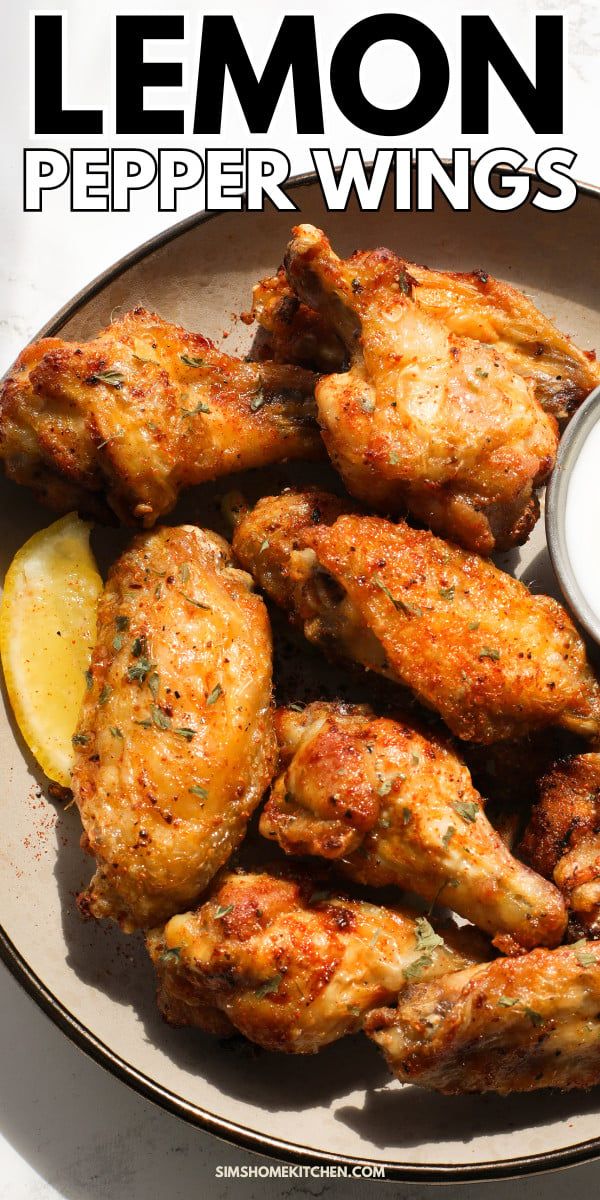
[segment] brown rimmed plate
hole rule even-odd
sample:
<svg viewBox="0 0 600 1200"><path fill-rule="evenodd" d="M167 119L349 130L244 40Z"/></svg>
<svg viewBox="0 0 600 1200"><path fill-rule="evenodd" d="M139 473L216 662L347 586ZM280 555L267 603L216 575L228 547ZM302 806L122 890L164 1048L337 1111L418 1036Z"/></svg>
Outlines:
<svg viewBox="0 0 600 1200"><path fill-rule="evenodd" d="M0 850L0 952L7 965L37 1002L74 1042L117 1076L162 1106L223 1138L283 1159L384 1165L388 1178L440 1182L497 1178L565 1166L599 1154L600 1089L584 1094L446 1098L392 1083L375 1048L362 1037L340 1042L314 1057L294 1059L213 1041L196 1032L168 1030L156 1015L152 974L139 941L79 919L73 897L92 872L78 845L80 830L77 812L53 803L16 729L3 694L0 728L2 839ZM468 213L454 213L441 199L432 213L394 214L389 193L380 212L361 214L352 203L344 213L327 213L313 176L294 180L290 190L299 212L203 214L185 221L141 247L94 281L50 322L43 332L76 338L94 335L116 309L142 304L214 338L232 352L247 350L253 332L232 315L247 309L253 282L278 265L292 222L304 219L325 227L338 251L386 244L419 261L455 269L483 268L521 287L585 348L600 342L600 261L595 254L600 192L582 187L577 205L563 214L547 214L526 206L511 214L494 214L475 203ZM362 700L368 690L338 677L308 647L287 635L278 623L279 675L282 696L344 693ZM0 480L0 569L3 575L12 555L25 539L52 519L26 492ZM527 546L504 557L502 565L540 590L558 593L540 520ZM218 496L237 480L191 492L170 519L218 523ZM253 496L303 477L332 481L327 469L283 467L241 481ZM93 537L101 563L109 560L123 543L123 533L98 530Z"/></svg>

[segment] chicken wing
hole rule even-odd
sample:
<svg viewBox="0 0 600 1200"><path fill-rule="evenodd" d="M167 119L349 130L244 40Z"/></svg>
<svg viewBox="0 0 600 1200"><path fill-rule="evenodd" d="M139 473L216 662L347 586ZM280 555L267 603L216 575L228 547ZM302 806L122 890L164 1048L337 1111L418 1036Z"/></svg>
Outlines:
<svg viewBox="0 0 600 1200"><path fill-rule="evenodd" d="M582 351L545 316L521 291L481 270L465 273L436 270L406 261L406 273L414 280L415 296L421 309L445 325L450 333L477 341L496 349L515 372L532 384L536 398L545 410L564 423L593 389L600 384L600 368L594 351ZM275 276L261 280L254 288L252 309L247 319L257 321L260 327L259 344L262 355L283 362L295 363L328 374L348 369L347 352L333 325L324 316L299 300L282 270Z"/></svg>
<svg viewBox="0 0 600 1200"><path fill-rule="evenodd" d="M581 754L558 765L540 781L540 798L534 808L520 847L521 854L531 865L548 879L553 879L564 895L572 915L571 926L578 932L600 934L600 753Z"/></svg>
<svg viewBox="0 0 600 1200"><path fill-rule="evenodd" d="M350 879L369 886L394 885L420 894L426 901L440 901L491 935L507 935L520 946L555 945L561 941L566 927L565 907L558 890L514 858L487 820L479 793L473 787L468 770L449 744L402 721L375 717L371 710L332 703L314 703L300 713L288 707L275 715L282 762L287 764L275 783L260 819L260 833L277 841L287 853L317 855L331 860Z"/></svg>
<svg viewBox="0 0 600 1200"><path fill-rule="evenodd" d="M392 1071L400 1080L449 1094L492 1091L502 1094L528 1091L544 1087L587 1088L600 1083L600 942L585 942L552 950L537 949L517 958L500 958L491 963L450 974L437 981L411 987L400 999L398 1010L373 1011L365 1023L366 1030L384 1052Z"/></svg>
<svg viewBox="0 0 600 1200"><path fill-rule="evenodd" d="M523 584L475 555L469 554L427 532L377 518L343 513L343 502L315 490L261 499L253 511L241 516L233 537L237 557L272 598L287 609L309 639L329 652L359 663L413 689L422 703L438 712L458 738L484 743L520 737L536 728L555 723L596 738L600 731L600 688L587 661L584 644L563 608L548 596L532 595Z"/></svg>
<svg viewBox="0 0 600 1200"><path fill-rule="evenodd" d="M558 438L556 420L542 409L528 380L515 372L498 348L449 331L445 323L419 304L419 290L405 262L386 249L357 254L345 262L336 257L323 233L311 226L298 226L285 256L288 278L298 296L327 317L351 355L350 371L321 378L315 392L324 442L350 493L374 507L395 514L408 511L438 532L482 555L525 541L539 513L536 491L552 470Z"/></svg>
<svg viewBox="0 0 600 1200"><path fill-rule="evenodd" d="M263 601L249 592L250 578L232 564L229 546L218 537L190 526L140 534L112 568L99 606L97 642L75 743L72 787L85 830L83 845L97 860L97 871L81 902L82 910L97 917L113 917L126 930L154 925L195 901L244 836L248 819L270 781L275 767L276 746L271 709L271 644L269 624Z"/></svg>
<svg viewBox="0 0 600 1200"><path fill-rule="evenodd" d="M341 897L307 877L281 878L272 873L225 874L208 901L196 911L173 917L164 929L153 930L146 941L158 975L158 1001L161 1012L173 1024L195 1025L209 1032L225 1033L237 1030L266 1049L311 1054L330 1042L360 1029L366 1013L385 998L391 1002L411 978L431 978L479 959L479 945L474 952L468 931L449 932L447 943L424 918L417 919L405 912Z"/></svg>
<svg viewBox="0 0 600 1200"><path fill-rule="evenodd" d="M0 454L9 477L32 488L41 502L60 510L79 508L104 520L111 509L123 522L148 527L172 508L182 488L237 471L290 458L317 458L323 452L314 419L314 376L300 368L272 363L246 363L219 352L208 339L168 323L141 308L119 317L91 342L77 344L51 338L28 347L21 355L0 390Z"/></svg>
<svg viewBox="0 0 600 1200"><path fill-rule="evenodd" d="M323 374L337 373L348 369L349 361L345 346L333 327L324 317L300 301L289 284L284 269L280 268L277 275L263 279L254 287L251 312L243 315L243 319L249 324L257 320L259 328L252 347L252 357L300 365Z"/></svg>

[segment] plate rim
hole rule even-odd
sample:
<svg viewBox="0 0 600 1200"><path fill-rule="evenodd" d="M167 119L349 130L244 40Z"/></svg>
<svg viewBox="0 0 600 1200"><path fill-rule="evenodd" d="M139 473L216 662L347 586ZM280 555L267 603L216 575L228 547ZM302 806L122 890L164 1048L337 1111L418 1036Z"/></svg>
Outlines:
<svg viewBox="0 0 600 1200"><path fill-rule="evenodd" d="M194 1104L146 1075L113 1051L67 1008L34 971L0 924L0 958L17 982L69 1040L102 1067L146 1099L190 1124L241 1148L288 1162L361 1167L383 1167L386 1181L440 1184L452 1182L481 1182L522 1177L586 1163L600 1156L600 1136L569 1146L532 1155L468 1164L438 1163L433 1165L392 1161L320 1150L251 1130ZM131 267L192 229L229 213L209 210L195 213L152 236L96 276L50 318L29 343L54 335L90 300ZM317 172L311 171L290 177L285 189L297 189L318 183ZM577 180L578 194L600 201L600 187ZM534 169L524 169L520 173L535 176Z"/></svg>

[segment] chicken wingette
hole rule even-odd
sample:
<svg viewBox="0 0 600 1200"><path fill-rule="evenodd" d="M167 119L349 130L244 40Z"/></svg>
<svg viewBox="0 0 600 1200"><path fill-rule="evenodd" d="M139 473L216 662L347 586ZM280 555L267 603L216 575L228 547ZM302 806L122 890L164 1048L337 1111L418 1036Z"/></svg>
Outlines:
<svg viewBox="0 0 600 1200"><path fill-rule="evenodd" d="M395 885L447 906L492 936L499 934L522 946L555 945L561 941L566 927L565 907L559 890L513 857L486 817L480 795L473 787L469 771L449 744L403 720L376 717L369 708L316 702L300 712L288 707L275 714L282 769L260 817L260 833L277 841L288 854L323 856L354 881L371 886Z"/></svg>
<svg viewBox="0 0 600 1200"><path fill-rule="evenodd" d="M282 878L271 872L226 874L217 883L209 899L197 911L174 916L165 927L151 931L146 943L158 974L158 1005L166 1020L175 1025L192 1025L221 1036L236 1030L267 1049L295 1053L313 1053L332 1041L359 1030L367 1012L379 1003L393 1001L410 980L430 978L480 959L482 949L469 930L448 932L444 941L425 918L402 911L346 898L306 876Z"/></svg>
<svg viewBox="0 0 600 1200"><path fill-rule="evenodd" d="M410 513L438 532L483 555L525 541L539 514L537 491L552 470L558 439L557 421L541 407L531 382L516 371L498 348L453 331L419 302L419 289L405 262L386 249L356 254L346 262L336 257L322 231L306 224L295 229L284 259L289 280L298 296L328 319L344 343L350 356L350 370L321 377L315 392L323 440L350 493L382 512Z"/></svg>
<svg viewBox="0 0 600 1200"><path fill-rule="evenodd" d="M593 388L600 384L600 368L595 352L581 350L546 317L523 292L481 270L465 273L437 270L407 261L406 272L413 281L413 291L420 307L445 325L450 333L480 342L500 352L513 371L532 384L537 399L545 410L564 424ZM332 324L323 315L299 300L281 267L276 275L262 280L254 287L252 309L245 319L259 322L258 349L261 356L288 363L296 363L325 374L344 371L348 366L347 350Z"/></svg>
<svg viewBox="0 0 600 1200"><path fill-rule="evenodd" d="M81 344L48 338L24 350L0 389L0 456L9 477L32 488L40 501L63 512L75 508L105 520L113 512L123 522L147 528L174 506L180 489L230 473L287 459L318 457L323 452L314 420L314 375L298 367L269 363L246 363L218 351L209 340L139 308L116 319L93 340Z"/></svg>
<svg viewBox="0 0 600 1200"><path fill-rule="evenodd" d="M252 512L240 512L233 542L236 556L271 598L288 610L307 638L331 654L359 663L412 689L423 704L437 711L458 738L483 743L518 738L539 727L555 724L594 738L600 734L600 688L588 663L583 642L563 607L548 596L532 595L524 585L485 560L406 524L344 512L344 502L314 489L261 499Z"/></svg>
<svg viewBox="0 0 600 1200"><path fill-rule="evenodd" d="M449 1094L490 1091L505 1094L549 1087L565 1089L588 1088L600 1083L600 941L582 942L552 950L537 949L517 958L505 958L447 975L438 981L415 985L400 998L398 1009L375 1011L366 1019L365 1029L383 1051L393 1073L402 1081Z"/></svg>
<svg viewBox="0 0 600 1200"><path fill-rule="evenodd" d="M248 820L273 775L276 751L271 704L271 636L263 600L250 592L250 578L233 565L228 545L219 538L194 527L175 527L139 535L111 569L99 606L97 638L82 712L74 741L73 793L84 825L83 845L97 860L96 873L79 903L83 911L98 918L113 917L126 931L154 925L195 902L244 836Z"/></svg>
<svg viewBox="0 0 600 1200"><path fill-rule="evenodd" d="M553 879L565 896L571 915L571 926L576 931L597 936L600 932L600 753L590 753L576 756L558 764L540 781L540 797L533 810L519 850L531 865L548 879Z"/></svg>

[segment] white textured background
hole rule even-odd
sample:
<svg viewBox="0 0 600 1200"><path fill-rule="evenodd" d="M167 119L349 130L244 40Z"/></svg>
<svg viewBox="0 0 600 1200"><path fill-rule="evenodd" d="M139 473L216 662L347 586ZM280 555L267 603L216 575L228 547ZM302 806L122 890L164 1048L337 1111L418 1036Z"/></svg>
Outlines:
<svg viewBox="0 0 600 1200"><path fill-rule="evenodd" d="M63 1037L0 966L0 1200L47 1200L58 1195L72 1200L159 1200L187 1200L195 1195L227 1198L289 1195L369 1198L386 1185L319 1181L301 1185L294 1181L225 1182L214 1179L215 1163L255 1163L261 1160L197 1131L149 1105L86 1058ZM288 0L226 0L184 5L167 0L37 0L37 11L67 11L70 18L69 102L73 105L109 105L109 35L112 12L189 11L197 42L200 12L234 13L254 62L262 65L283 12L314 12L317 18L327 132L322 139L290 135L292 108L284 97L268 136L249 137L234 99L227 101L222 145L268 144L286 149L296 173L310 168L309 145L329 145L337 160L348 143L370 151L385 141L361 136L335 110L328 91L328 60L343 30L370 13L399 9L430 23L443 40L451 59L456 55L459 12L489 12L515 49L527 47L534 12L565 11L569 24L569 68L566 127L558 142L578 152L575 173L580 179L600 185L600 70L600 7L597 0L426 0L404 3L379 0ZM0 369L4 369L29 337L78 290L114 260L173 221L173 215L153 213L148 200L140 198L131 214L67 214L59 196L46 214L21 213L21 156L29 135L28 88L29 4L21 0L3 0L0 90L0 116L3 157L0 204ZM442 156L458 145L471 145L475 154L490 146L513 145L533 158L549 140L535 137L502 91L492 92L493 122L488 139L459 137L458 78L455 74L443 111L428 127L403 144L434 146ZM600 1163L527 1180L450 1188L466 1200L531 1200L593 1195L600 1184ZM374 101L391 104L402 64L393 62L385 91L385 48L365 61L365 82ZM420 1200L434 1191L431 1187L393 1185L393 1193L405 1200ZM172 143L194 145L194 139L178 137ZM197 150L217 141L197 139ZM175 219L194 210L192 201Z"/></svg>

